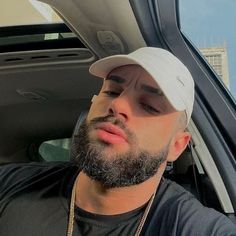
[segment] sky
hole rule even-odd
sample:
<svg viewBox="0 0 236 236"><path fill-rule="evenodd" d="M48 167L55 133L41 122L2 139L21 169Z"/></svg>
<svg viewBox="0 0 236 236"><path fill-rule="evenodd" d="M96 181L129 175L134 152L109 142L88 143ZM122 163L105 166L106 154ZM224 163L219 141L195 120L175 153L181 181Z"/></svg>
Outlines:
<svg viewBox="0 0 236 236"><path fill-rule="evenodd" d="M230 84L230 91L236 100L236 26L235 28L236 20L236 0L179 0L180 15L181 27L182 30L195 45L201 47L206 47L217 46L226 44L228 55L229 74Z"/></svg>

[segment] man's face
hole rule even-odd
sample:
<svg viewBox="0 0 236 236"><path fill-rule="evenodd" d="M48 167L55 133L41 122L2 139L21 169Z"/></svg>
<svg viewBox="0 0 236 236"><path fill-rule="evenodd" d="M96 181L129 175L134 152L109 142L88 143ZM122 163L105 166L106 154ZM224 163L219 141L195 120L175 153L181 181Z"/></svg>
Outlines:
<svg viewBox="0 0 236 236"><path fill-rule="evenodd" d="M121 187L140 183L154 175L157 171L161 163L165 161L168 155L171 140L175 135L180 117L180 112L175 111L151 76L142 68L136 65L129 65L114 69L105 80L101 90L91 107L86 122L82 125L78 139L78 155L77 162L87 175L96 180L101 181L106 187ZM112 183L108 183L112 179Z"/></svg>

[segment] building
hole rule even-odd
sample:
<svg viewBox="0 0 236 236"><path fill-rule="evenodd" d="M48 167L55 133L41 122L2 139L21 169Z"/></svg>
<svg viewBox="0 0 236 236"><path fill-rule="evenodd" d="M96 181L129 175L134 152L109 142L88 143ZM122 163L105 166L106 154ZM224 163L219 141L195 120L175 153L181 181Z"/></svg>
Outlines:
<svg viewBox="0 0 236 236"><path fill-rule="evenodd" d="M229 71L228 68L228 59L227 50L226 46L216 46L214 47L200 48L201 53L203 54L209 63L222 80L228 89L230 89Z"/></svg>

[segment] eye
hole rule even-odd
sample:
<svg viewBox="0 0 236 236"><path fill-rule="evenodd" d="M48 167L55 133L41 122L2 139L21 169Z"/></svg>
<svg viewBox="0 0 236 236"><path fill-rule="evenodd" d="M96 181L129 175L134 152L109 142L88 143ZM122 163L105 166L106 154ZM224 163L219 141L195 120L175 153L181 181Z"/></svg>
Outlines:
<svg viewBox="0 0 236 236"><path fill-rule="evenodd" d="M110 97L116 97L120 95L120 93L115 91L107 90L108 91L104 91L103 93Z"/></svg>
<svg viewBox="0 0 236 236"><path fill-rule="evenodd" d="M146 111L151 114L159 114L160 112L160 111L153 107L145 103L141 103L142 108Z"/></svg>

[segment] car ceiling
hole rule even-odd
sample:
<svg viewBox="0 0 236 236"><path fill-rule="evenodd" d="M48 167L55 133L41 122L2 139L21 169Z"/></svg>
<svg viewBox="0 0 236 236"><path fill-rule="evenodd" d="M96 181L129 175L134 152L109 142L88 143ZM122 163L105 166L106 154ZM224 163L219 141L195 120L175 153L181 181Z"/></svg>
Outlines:
<svg viewBox="0 0 236 236"><path fill-rule="evenodd" d="M88 47L93 50L96 55L100 57L104 57L108 55L126 53L133 51L138 48L146 45L146 44L141 34L130 4L128 0L100 0L98 5L98 1L94 0L79 1L79 0L72 1L72 0L67 1L59 0L44 0L42 1L52 6L55 10L67 24L80 38L83 43Z"/></svg>

